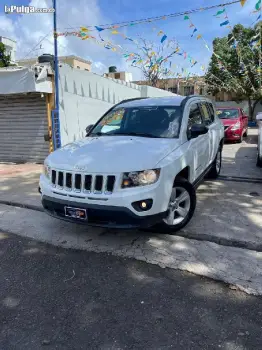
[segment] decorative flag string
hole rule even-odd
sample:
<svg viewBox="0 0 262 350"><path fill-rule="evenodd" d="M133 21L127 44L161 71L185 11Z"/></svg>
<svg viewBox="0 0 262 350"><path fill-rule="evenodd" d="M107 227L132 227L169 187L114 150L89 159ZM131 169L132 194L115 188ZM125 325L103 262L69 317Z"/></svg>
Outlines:
<svg viewBox="0 0 262 350"><path fill-rule="evenodd" d="M222 11L220 11L219 15L223 13L225 21L221 23L220 22L220 26L224 25L225 22L227 22L227 28L231 29L230 30L230 33L233 41L232 48L236 50L236 54L237 54L240 65L245 75L248 79L250 85L253 91L255 92L255 88L250 78L249 77L248 70L241 55L241 49L238 44L233 32L233 28L230 23L226 7L224 7ZM218 13L215 15L217 18Z"/></svg>

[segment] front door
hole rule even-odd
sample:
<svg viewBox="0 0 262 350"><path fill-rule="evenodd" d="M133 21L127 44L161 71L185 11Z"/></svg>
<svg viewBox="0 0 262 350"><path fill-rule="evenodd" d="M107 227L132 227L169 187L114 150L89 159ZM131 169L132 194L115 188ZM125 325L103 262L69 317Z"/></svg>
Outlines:
<svg viewBox="0 0 262 350"><path fill-rule="evenodd" d="M189 146L192 151L193 155L194 177L195 181L204 172L208 165L209 161L210 154L210 150L209 133L201 135L196 138L189 140ZM197 103L192 103L189 107L188 129L189 131L193 124L201 124L205 125L200 108L200 105Z"/></svg>

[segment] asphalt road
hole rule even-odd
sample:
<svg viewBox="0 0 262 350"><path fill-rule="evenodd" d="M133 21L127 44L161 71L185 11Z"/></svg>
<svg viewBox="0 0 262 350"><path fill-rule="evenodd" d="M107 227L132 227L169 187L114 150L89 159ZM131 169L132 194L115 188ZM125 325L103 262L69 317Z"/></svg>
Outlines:
<svg viewBox="0 0 262 350"><path fill-rule="evenodd" d="M10 234L1 233L0 258L0 350L75 349L200 349L250 350L261 349L262 333L262 299L229 289L226 285L178 271L160 267L129 259L118 258L108 254L68 250L53 247Z"/></svg>

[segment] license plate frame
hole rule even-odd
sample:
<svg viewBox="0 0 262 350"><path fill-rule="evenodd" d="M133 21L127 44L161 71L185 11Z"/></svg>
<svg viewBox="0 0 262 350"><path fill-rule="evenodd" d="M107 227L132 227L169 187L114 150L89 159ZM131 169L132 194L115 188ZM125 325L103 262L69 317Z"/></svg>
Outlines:
<svg viewBox="0 0 262 350"><path fill-rule="evenodd" d="M77 219L86 221L88 220L87 209L82 208L78 208L66 206L64 208L65 212L65 216L68 217L75 219Z"/></svg>

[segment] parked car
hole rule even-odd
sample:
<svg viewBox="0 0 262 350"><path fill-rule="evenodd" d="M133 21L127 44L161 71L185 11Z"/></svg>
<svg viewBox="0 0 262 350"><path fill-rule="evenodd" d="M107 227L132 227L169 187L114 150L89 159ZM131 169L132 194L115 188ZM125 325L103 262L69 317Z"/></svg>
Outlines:
<svg viewBox="0 0 262 350"><path fill-rule="evenodd" d="M217 107L217 112L218 116L221 120L223 122L225 130L225 140L232 141L236 141L240 143L243 141L243 137L246 137L248 134L248 117L241 108L233 107Z"/></svg>
<svg viewBox="0 0 262 350"><path fill-rule="evenodd" d="M257 166L262 167L262 113L258 113L258 115L256 117L257 122L258 126L258 139L257 156Z"/></svg>
<svg viewBox="0 0 262 350"><path fill-rule="evenodd" d="M135 99L123 101L113 107L94 125L87 127L87 137L67 145L49 155L44 163L44 172L41 176L39 189L45 211L51 215L64 220L98 226L121 228L156 227L159 231L174 232L185 226L193 216L196 204L196 188L205 175L215 179L219 174L221 167L221 159L224 137L224 128L211 101L207 98L194 96L187 97L176 96L172 97Z"/></svg>

